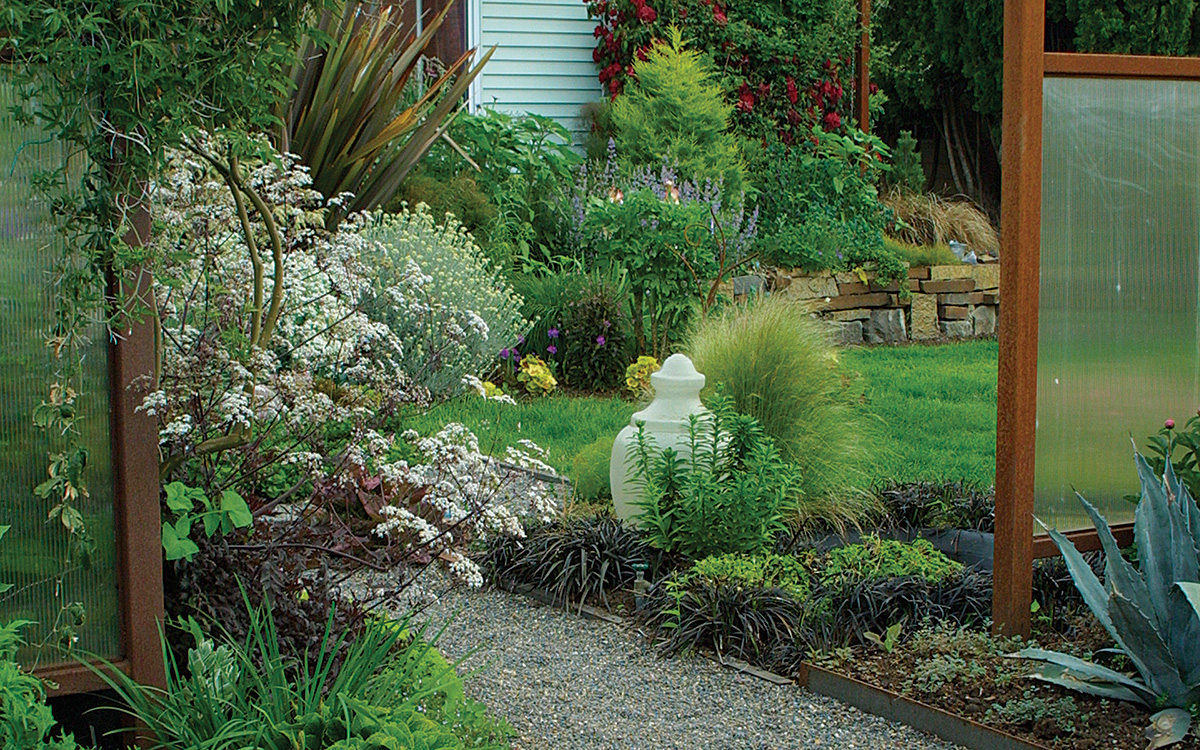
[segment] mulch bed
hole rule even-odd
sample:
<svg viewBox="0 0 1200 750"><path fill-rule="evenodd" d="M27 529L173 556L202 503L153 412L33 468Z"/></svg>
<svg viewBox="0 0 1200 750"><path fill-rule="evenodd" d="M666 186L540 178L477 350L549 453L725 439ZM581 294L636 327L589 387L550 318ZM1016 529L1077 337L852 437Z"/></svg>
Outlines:
<svg viewBox="0 0 1200 750"><path fill-rule="evenodd" d="M1147 746L1143 731L1149 723L1149 713L1134 704L1097 698L1020 676L1023 662L997 654L955 654L951 647L936 653L915 653L910 644L899 645L891 655L878 650L854 649L852 657L824 667L1056 750L1093 750L1101 748L1137 749ZM1090 651L1108 645L1106 636L1085 612L1068 635L1050 632L1034 633L1040 646L1056 650ZM940 656L961 658L966 666L943 670L948 679L942 684L920 678L931 673L930 666ZM995 717L995 708L1011 702L1042 706L1005 720ZM1182 750L1200 750L1200 741L1193 733L1173 747ZM942 659L940 664L958 664L952 659Z"/></svg>

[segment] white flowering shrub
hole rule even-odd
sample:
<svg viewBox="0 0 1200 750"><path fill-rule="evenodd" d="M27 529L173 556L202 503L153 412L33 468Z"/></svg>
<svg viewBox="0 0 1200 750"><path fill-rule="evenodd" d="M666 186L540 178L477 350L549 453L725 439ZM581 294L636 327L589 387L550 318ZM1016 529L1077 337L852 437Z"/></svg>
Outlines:
<svg viewBox="0 0 1200 750"><path fill-rule="evenodd" d="M338 517L339 546L386 543L385 559L399 563L441 558L467 582L477 582L478 572L462 553L468 540L482 533L520 534L523 515L548 513L548 499L532 495L494 505L507 476L478 452L477 440L460 428L410 445L393 435L400 406L428 399L428 385L447 393L462 388L463 376L489 359L522 325L515 300L472 258L473 246L456 227L438 228L421 212L400 217L350 217L333 233L324 228L326 201L313 189L306 169L290 156L267 158L240 168L247 190L263 201L278 230L273 236L258 211L241 211L218 171L205 159L183 152L171 155L168 170L148 190L156 221L153 293L160 363L140 408L159 419L164 480L178 479L217 498L224 489L236 489L259 517L285 501L305 523L282 524L288 534L307 533L302 546L330 540L314 527ZM396 457L414 452L428 458L411 466ZM483 280L472 286L459 273L483 273ZM514 459L537 465L538 457L524 452ZM203 143L209 153L222 151L219 143ZM444 380L455 372L454 388ZM258 253L247 242L247 227Z"/></svg>
<svg viewBox="0 0 1200 750"><path fill-rule="evenodd" d="M414 464L401 460L383 464L379 471L385 502L377 512L384 520L374 529L378 536L402 539L411 547L421 547L429 555L445 555L452 573L471 586L482 585L482 575L475 563L460 552L469 541L495 535L523 538L525 522L549 523L557 504L542 482L532 480L522 469L531 469L554 475L554 470L543 462L544 451L530 441L522 441L521 448L508 448L505 462L497 461L481 453L477 437L462 424L450 423L434 436L421 438L412 430L404 434L421 458Z"/></svg>
<svg viewBox="0 0 1200 750"><path fill-rule="evenodd" d="M456 219L448 215L445 224L436 224L426 205L419 203L415 210L404 209L401 213L377 216L365 224L361 233L372 241L373 283L367 308L374 319L385 321L404 349L409 374L413 381L438 396L462 392L464 377L478 375L490 368L501 350L514 346L529 326L520 313L521 300ZM416 316L409 312L413 307L421 312Z"/></svg>

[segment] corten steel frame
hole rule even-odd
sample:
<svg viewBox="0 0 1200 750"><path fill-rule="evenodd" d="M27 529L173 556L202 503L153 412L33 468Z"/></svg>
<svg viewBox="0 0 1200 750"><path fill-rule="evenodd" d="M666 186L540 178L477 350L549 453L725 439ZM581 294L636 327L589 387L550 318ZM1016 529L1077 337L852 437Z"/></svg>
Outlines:
<svg viewBox="0 0 1200 750"><path fill-rule="evenodd" d="M130 328L109 339L110 438L113 467L113 500L121 654L111 664L142 683L165 688L165 676L159 634L164 622L157 428L153 418L137 411L141 390L133 385L154 372L155 358L153 328L149 316L143 314ZM35 675L56 684L50 695L62 695L106 689L107 685L86 665L66 663L36 670ZM142 245L150 236L150 214L143 209L135 215L125 241L134 246ZM145 274L123 283L127 298L149 302L150 278ZM12 50L0 39L0 65L12 62ZM118 280L110 280L109 298L117 299Z"/></svg>
<svg viewBox="0 0 1200 750"><path fill-rule="evenodd" d="M1046 76L1176 79L1200 79L1200 58L1044 52L1045 0L1006 0L1004 12L1003 108L1002 138L1001 287L1005 314L1000 318L997 434L993 620L996 631L1007 634L1029 635L1032 592L1032 565L1034 558L1056 556L1059 552L1048 537L1033 535L1033 517L1041 224L1043 81ZM1081 551L1099 549L1099 538L1093 529L1067 534ZM1119 543L1126 545L1133 541L1130 523L1112 527Z"/></svg>
<svg viewBox="0 0 1200 750"><path fill-rule="evenodd" d="M858 128L865 133L870 133L869 110L870 86L869 63L870 36L869 31L871 19L871 0L858 0L858 19L860 26L860 38L856 47L856 86L854 107Z"/></svg>

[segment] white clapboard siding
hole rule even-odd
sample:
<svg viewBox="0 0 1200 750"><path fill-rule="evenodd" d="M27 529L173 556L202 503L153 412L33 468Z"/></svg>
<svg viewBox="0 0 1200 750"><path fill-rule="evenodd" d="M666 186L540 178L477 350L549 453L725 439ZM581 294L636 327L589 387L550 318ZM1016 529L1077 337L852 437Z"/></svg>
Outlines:
<svg viewBox="0 0 1200 750"><path fill-rule="evenodd" d="M482 51L497 45L497 50L479 77L476 102L509 113L529 113L551 117L573 132L579 141L587 128L580 118L580 105L601 99L602 93L592 58L594 21L588 19L585 3L581 0L476 0L477 36L472 34Z"/></svg>

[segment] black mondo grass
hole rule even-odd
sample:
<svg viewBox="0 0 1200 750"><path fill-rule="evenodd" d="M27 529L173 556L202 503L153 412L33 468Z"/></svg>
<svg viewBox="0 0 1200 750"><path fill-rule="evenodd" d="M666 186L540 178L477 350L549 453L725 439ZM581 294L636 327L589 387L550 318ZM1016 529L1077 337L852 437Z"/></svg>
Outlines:
<svg viewBox="0 0 1200 750"><path fill-rule="evenodd" d="M671 655L690 648L710 648L722 657L729 656L785 674L794 672L802 657L800 636L805 621L812 608L812 602L797 599L781 588L760 589L743 587L737 584L695 580L684 591L672 593L667 586L656 586L649 623L666 635L659 648Z"/></svg>
<svg viewBox="0 0 1200 750"><path fill-rule="evenodd" d="M813 648L830 649L850 644L869 645L866 633L880 634L896 623L902 623L904 633L910 633L925 621L950 622L959 625L984 622L991 615L992 577L990 573L967 569L952 578L939 582L933 582L919 576L902 576L883 579L842 579L824 588L816 595L826 604L823 617L828 625L810 630L807 637Z"/></svg>
<svg viewBox="0 0 1200 750"><path fill-rule="evenodd" d="M526 539L498 538L490 544L483 565L492 577L502 582L528 585L547 593L556 604L582 604L591 598L609 606L608 591L631 588L638 574L633 565L646 565L645 577L650 581L663 563L664 553L645 542L635 530L616 519L604 517L576 519L529 531Z"/></svg>

